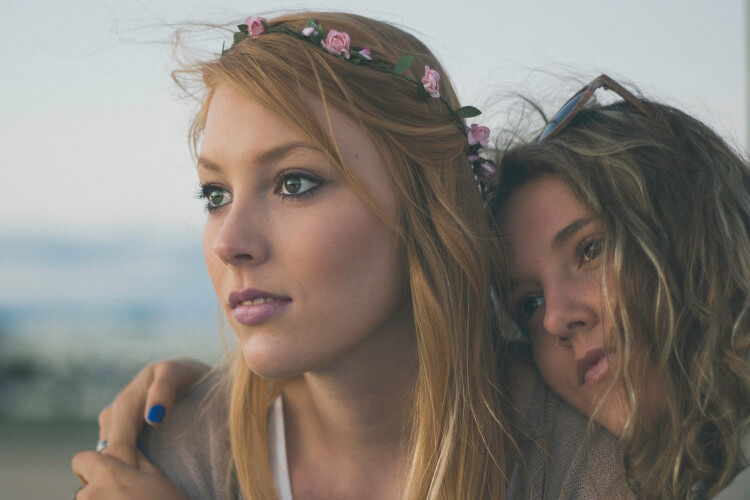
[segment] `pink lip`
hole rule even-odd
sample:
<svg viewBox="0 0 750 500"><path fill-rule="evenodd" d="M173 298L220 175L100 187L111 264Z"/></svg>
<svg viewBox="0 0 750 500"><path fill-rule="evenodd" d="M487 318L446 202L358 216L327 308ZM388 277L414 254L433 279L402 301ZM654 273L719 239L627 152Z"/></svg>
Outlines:
<svg viewBox="0 0 750 500"><path fill-rule="evenodd" d="M609 371L609 360L605 353L603 348L595 348L587 351L582 358L576 361L576 365L578 373L579 381L580 385L591 385L595 384L604 378Z"/></svg>
<svg viewBox="0 0 750 500"><path fill-rule="evenodd" d="M271 316L284 310L292 302L291 298L256 289L244 289L230 293L228 300L233 313L233 316L237 322L247 325L252 325L260 323ZM242 305L243 302L257 299L265 296L273 301L260 304L248 305Z"/></svg>

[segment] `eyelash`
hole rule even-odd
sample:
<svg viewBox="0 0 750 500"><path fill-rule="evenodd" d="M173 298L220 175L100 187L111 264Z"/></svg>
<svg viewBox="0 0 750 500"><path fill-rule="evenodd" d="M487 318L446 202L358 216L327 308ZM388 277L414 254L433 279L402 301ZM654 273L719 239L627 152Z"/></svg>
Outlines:
<svg viewBox="0 0 750 500"><path fill-rule="evenodd" d="M524 307L529 300L539 299L544 300L543 296L535 296L531 295L529 296L525 296L519 299L516 303L514 317L524 333L526 333L525 325L531 318L538 308L543 306L543 302L535 308L531 315L524 312Z"/></svg>
<svg viewBox="0 0 750 500"><path fill-rule="evenodd" d="M282 200L289 200L298 201L310 196L314 196L317 192L318 188L323 184L323 179L305 172L294 170L288 170L280 173L274 181L274 193L279 195ZM288 180L293 178L297 178L309 181L315 183L316 185L300 193L293 193L285 194L281 192L284 183ZM209 183L199 184L195 197L199 199L203 199L208 200L212 191L223 191L228 193L228 190L217 184ZM215 212L226 205L213 206L207 201L204 208L209 213Z"/></svg>
<svg viewBox="0 0 750 500"><path fill-rule="evenodd" d="M575 252L579 267L580 267L600 257L603 251L603 238L597 235L583 239L578 245ZM599 246L595 255L587 260L586 254L586 250L595 244Z"/></svg>
<svg viewBox="0 0 750 500"><path fill-rule="evenodd" d="M217 211L225 205L215 206L211 206L208 200L210 195L212 191L222 191L229 192L224 188L218 184L208 183L203 184L199 184L195 197L198 199L202 199L207 200L205 204L204 209L206 212L211 213Z"/></svg>
<svg viewBox="0 0 750 500"><path fill-rule="evenodd" d="M274 182L274 193L279 194L282 200L290 199L296 201L301 200L310 196L314 196L323 183L323 179L309 173L297 170L288 170L280 173L276 178ZM316 185L303 192L299 193L284 194L280 192L283 185L286 181L294 178L303 179L315 183Z"/></svg>

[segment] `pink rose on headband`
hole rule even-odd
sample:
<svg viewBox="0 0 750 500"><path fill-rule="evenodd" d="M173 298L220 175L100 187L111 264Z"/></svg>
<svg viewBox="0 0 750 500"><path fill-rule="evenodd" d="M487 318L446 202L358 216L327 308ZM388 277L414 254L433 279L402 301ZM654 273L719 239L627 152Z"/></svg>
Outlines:
<svg viewBox="0 0 750 500"><path fill-rule="evenodd" d="M483 174L486 178L490 178L494 176L496 172L496 168L491 162L485 161L479 166L483 169Z"/></svg>
<svg viewBox="0 0 750 500"><path fill-rule="evenodd" d="M259 16L250 16L243 21L248 27L248 33L254 38L258 38L265 30L265 26L262 24L267 21L267 19Z"/></svg>
<svg viewBox="0 0 750 500"><path fill-rule="evenodd" d="M439 87L439 83L440 77L439 73L435 70L430 69L428 65L425 65L425 73L421 80L424 89L431 97L436 98L440 98Z"/></svg>
<svg viewBox="0 0 750 500"><path fill-rule="evenodd" d="M335 30L331 30L327 33L326 39L321 41L321 45L333 55L339 55L343 53L346 59L350 59L350 38L348 34L344 32L339 32Z"/></svg>
<svg viewBox="0 0 750 500"><path fill-rule="evenodd" d="M472 146L478 144L482 147L487 147L490 133L490 129L485 126L480 126L476 124L472 124L470 127L467 127L467 134L468 144Z"/></svg>
<svg viewBox="0 0 750 500"><path fill-rule="evenodd" d="M359 51L359 54L366 59L370 61L372 60L370 48L364 48Z"/></svg>

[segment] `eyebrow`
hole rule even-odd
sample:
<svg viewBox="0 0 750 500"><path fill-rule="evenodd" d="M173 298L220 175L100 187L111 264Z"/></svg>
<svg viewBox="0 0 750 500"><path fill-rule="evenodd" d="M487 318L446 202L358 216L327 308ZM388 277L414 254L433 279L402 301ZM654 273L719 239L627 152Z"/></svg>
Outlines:
<svg viewBox="0 0 750 500"><path fill-rule="evenodd" d="M553 239L551 245L553 249L557 249L572 237L575 233L595 220L594 218L590 217L576 219L556 234ZM523 281L511 275L509 278L509 285L511 292L518 288Z"/></svg>
<svg viewBox="0 0 750 500"><path fill-rule="evenodd" d="M275 162L280 160L287 156L296 150L301 149L312 151L320 153L320 149L308 143L298 141L284 144L271 149L260 154L256 159L257 163L265 164ZM200 157L196 166L219 172L223 169L219 164L205 157Z"/></svg>
<svg viewBox="0 0 750 500"><path fill-rule="evenodd" d="M556 234L553 239L551 245L553 249L557 249L567 241L578 231L595 220L593 219L595 218L587 217L585 218L580 218L575 220Z"/></svg>

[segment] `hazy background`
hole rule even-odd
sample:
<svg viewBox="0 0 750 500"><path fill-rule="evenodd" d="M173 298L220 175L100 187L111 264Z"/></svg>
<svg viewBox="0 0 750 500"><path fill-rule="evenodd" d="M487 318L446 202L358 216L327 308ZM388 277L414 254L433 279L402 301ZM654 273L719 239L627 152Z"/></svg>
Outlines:
<svg viewBox="0 0 750 500"><path fill-rule="evenodd" d="M181 97L168 75L175 65L169 42L173 25L187 22L239 23L246 16L283 8L341 9L410 26L441 58L464 101L493 111L481 121L508 126L513 90L541 98L553 111L579 86L554 76L574 74L588 81L601 72L636 83L646 94L679 106L706 121L738 148L747 149L746 0L521 2L499 1L454 2L378 1L265 2L251 1L101 1L2 0L0 7L0 161L2 200L0 204L0 420L0 498L40 498L68 496L76 481L67 471L68 455L97 441L92 419L123 383L148 361L171 355L193 355L212 363L220 356L215 301L202 261L200 238L203 215L201 202L193 198L197 183L185 133L195 103ZM220 34L197 47L218 53L223 39Z"/></svg>

